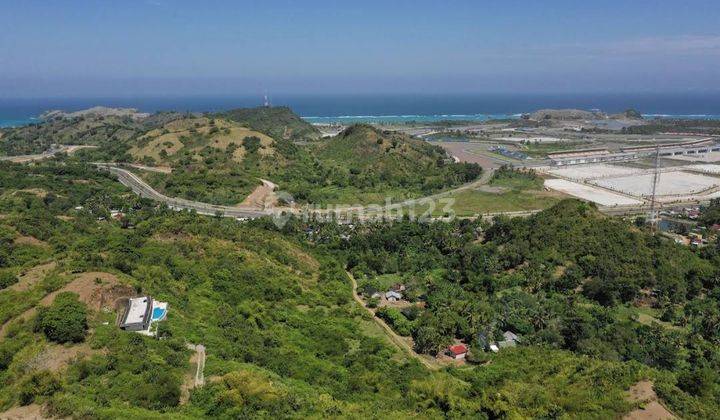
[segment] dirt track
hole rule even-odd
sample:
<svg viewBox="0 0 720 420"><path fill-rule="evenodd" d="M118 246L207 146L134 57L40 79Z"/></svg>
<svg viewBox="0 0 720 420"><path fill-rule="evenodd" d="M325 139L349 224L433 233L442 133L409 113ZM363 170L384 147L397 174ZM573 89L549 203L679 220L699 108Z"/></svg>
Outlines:
<svg viewBox="0 0 720 420"><path fill-rule="evenodd" d="M627 400L634 403L638 402L642 404L642 408L635 409L623 417L624 420L656 420L675 419L676 417L661 404L653 388L653 383L649 381L643 380L632 386L628 392Z"/></svg>
<svg viewBox="0 0 720 420"><path fill-rule="evenodd" d="M436 370L440 368L440 367L421 355L415 352L411 345L402 337L396 334L382 319L378 318L370 308L366 307L364 302L357 293L357 282L351 274L352 273L346 272L352 283L352 291L353 299L371 315L374 322L381 327L388 336L392 343L396 345L399 349L411 357L417 360L429 369Z"/></svg>

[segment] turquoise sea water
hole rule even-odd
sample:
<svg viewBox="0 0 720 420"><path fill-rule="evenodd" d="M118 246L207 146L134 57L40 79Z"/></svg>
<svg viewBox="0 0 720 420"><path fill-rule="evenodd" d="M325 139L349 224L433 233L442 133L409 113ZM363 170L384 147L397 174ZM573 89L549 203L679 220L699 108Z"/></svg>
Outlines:
<svg viewBox="0 0 720 420"><path fill-rule="evenodd" d="M634 108L651 118L681 118L720 119L720 93L642 94L539 95L503 94L434 95L279 95L270 97L272 104L289 106L298 114L312 123L386 122L391 123L413 121L426 122L442 120L467 120L480 121L499 118L515 118L521 114L544 108L558 108L599 109L609 113L620 112L629 108ZM74 111L98 105L116 107L132 107L144 112L168 110L199 112L212 112L241 107L261 106L263 98L255 96L238 96L204 97L188 97L134 97L112 98L44 98L22 99L0 98L0 127L30 124L38 121L37 117L45 111L55 109Z"/></svg>

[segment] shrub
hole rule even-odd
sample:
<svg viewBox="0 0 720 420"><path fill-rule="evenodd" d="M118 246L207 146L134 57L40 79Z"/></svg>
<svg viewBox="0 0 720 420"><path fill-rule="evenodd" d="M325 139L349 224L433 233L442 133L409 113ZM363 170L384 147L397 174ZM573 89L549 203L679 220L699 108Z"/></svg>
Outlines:
<svg viewBox="0 0 720 420"><path fill-rule="evenodd" d="M408 336L412 334L414 327L414 323L408 320L398 309L394 308L382 307L375 313L379 318L384 319L400 336Z"/></svg>
<svg viewBox="0 0 720 420"><path fill-rule="evenodd" d="M33 374L21 384L20 389L18 394L21 405L28 405L34 402L36 397L41 396L50 396L61 389L61 385L59 379L52 373L48 371L41 371Z"/></svg>
<svg viewBox="0 0 720 420"><path fill-rule="evenodd" d="M17 278L12 272L8 271L1 271L0 274L0 290L4 289L18 282Z"/></svg>
<svg viewBox="0 0 720 420"><path fill-rule="evenodd" d="M65 292L57 295L53 303L48 308L40 308L36 320L35 330L43 332L49 340L60 343L71 342L80 342L84 340L87 329L87 314L86 305L78 300L78 295L70 292Z"/></svg>

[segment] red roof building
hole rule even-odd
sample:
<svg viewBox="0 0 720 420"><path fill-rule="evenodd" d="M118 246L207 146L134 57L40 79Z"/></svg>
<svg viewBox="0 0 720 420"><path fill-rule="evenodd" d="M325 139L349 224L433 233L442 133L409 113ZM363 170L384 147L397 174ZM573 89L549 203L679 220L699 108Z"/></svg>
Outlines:
<svg viewBox="0 0 720 420"><path fill-rule="evenodd" d="M464 359L468 351L467 347L466 346L462 344L457 344L459 345L454 345L449 347L448 350L449 355L455 359Z"/></svg>

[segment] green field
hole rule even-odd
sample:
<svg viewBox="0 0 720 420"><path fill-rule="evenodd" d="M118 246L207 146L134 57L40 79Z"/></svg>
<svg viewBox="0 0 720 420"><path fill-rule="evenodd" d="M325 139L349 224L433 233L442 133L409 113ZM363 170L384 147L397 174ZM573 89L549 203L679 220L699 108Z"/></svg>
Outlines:
<svg viewBox="0 0 720 420"><path fill-rule="evenodd" d="M513 190L497 193L474 190L464 190L447 197L455 201L450 208L454 211L456 216L463 217L479 215L487 213L523 211L542 209L552 206L561 200L561 195L553 192L518 190ZM432 216L443 216L447 212L443 211L444 203L436 202L432 211ZM427 205L418 207L423 213L431 207Z"/></svg>

